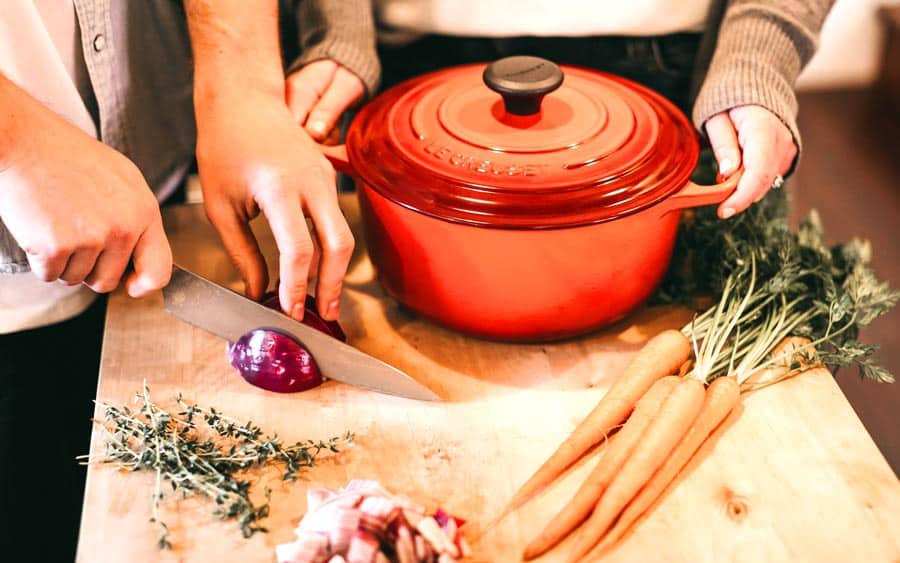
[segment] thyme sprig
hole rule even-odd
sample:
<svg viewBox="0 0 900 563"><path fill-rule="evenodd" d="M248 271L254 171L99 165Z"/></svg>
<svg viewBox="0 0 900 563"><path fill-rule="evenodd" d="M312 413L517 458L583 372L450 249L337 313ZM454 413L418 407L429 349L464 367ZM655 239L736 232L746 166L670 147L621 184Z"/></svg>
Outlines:
<svg viewBox="0 0 900 563"><path fill-rule="evenodd" d="M91 460L87 463L111 464L128 471L146 470L156 472L155 485L151 498L152 515L150 520L160 528L159 549L172 548L169 529L160 517L160 504L166 497L164 482L183 499L197 495L215 502L214 517L223 520L236 520L245 538L267 530L260 523L269 513L270 488L264 487L264 502L257 504L251 498L250 469L277 464L284 466L283 481L296 481L301 470L313 466L321 452L339 453L341 447L352 444L354 435L349 433L323 441L306 440L287 445L275 434L269 435L251 421L242 423L212 407L204 408L184 400L180 393L175 399L180 411L175 413L164 410L151 400L149 388L144 381L143 389L135 395L136 409L104 403L104 421L100 423L108 430L103 457L99 459L81 458Z"/></svg>

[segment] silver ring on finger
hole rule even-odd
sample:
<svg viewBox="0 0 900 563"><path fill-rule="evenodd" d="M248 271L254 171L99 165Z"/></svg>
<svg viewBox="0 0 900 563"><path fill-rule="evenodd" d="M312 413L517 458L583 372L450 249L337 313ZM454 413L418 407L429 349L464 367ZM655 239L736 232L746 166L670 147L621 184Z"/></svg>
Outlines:
<svg viewBox="0 0 900 563"><path fill-rule="evenodd" d="M776 190L782 187L784 183L784 179L782 175L776 175L772 183L771 188L771 189Z"/></svg>

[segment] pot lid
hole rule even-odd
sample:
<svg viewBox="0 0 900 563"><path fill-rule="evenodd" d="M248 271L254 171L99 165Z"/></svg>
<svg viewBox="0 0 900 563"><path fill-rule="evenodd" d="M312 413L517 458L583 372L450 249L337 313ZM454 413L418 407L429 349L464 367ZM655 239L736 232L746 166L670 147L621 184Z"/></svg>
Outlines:
<svg viewBox="0 0 900 563"><path fill-rule="evenodd" d="M361 179L384 196L410 209L446 220L475 225L510 228L558 228L606 221L645 209L680 189L692 173L699 153L698 142L690 121L672 104L653 91L617 76L575 67L561 67L537 57L510 57L487 65L467 65L434 72L403 83L383 93L361 110L346 136L350 160Z"/></svg>

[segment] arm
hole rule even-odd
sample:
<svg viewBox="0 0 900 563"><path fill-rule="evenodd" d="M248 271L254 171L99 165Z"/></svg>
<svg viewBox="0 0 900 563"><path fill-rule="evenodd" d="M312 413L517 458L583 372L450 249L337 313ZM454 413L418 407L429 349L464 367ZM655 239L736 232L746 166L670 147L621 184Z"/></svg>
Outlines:
<svg viewBox="0 0 900 563"><path fill-rule="evenodd" d="M726 217L742 210L765 195L777 175L787 175L792 169L800 147L800 138L796 123L797 103L794 88L797 77L815 52L819 33L834 0L797 1L731 0L724 14L714 55L694 107L693 117L698 129L706 131L723 174L727 176L743 165L745 171L736 192L718 208L720 216Z"/></svg>
<svg viewBox="0 0 900 563"><path fill-rule="evenodd" d="M137 167L126 158L69 123L0 74L0 217L26 255L31 271L45 282L60 280L70 285L84 283L97 292L109 292L117 287L131 259L135 270L126 279L126 289L131 296L139 296L164 286L171 276L172 254L164 233L157 202Z"/></svg>
<svg viewBox="0 0 900 563"><path fill-rule="evenodd" d="M365 96L371 97L377 92L380 69L375 43L375 29L371 0L296 0L294 9L297 19L301 54L287 69L287 101L297 122L305 127L316 140L323 141L333 129L342 114Z"/></svg>
<svg viewBox="0 0 900 563"><path fill-rule="evenodd" d="M327 319L338 318L341 285L353 248L353 238L338 206L334 170L305 131L297 127L285 101L285 85L277 30L277 1L247 2L243 0L189 0L185 2L194 55L194 96L198 130L197 157L207 213L244 280L248 296L259 299L268 286L267 266L248 222L262 211L270 224L279 251L280 299L285 312L300 320L316 243L323 253L318 268L317 294L320 314ZM303 215L311 216L315 228L315 242Z"/></svg>

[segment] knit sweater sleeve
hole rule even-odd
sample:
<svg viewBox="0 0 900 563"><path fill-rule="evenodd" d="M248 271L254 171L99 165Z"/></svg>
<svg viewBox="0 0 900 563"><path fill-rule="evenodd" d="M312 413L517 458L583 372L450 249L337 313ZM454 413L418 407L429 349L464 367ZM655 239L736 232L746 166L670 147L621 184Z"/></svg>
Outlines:
<svg viewBox="0 0 900 563"><path fill-rule="evenodd" d="M300 0L295 2L293 11L296 16L301 50L299 57L287 67L287 75L311 62L322 59L332 59L348 69L359 77L365 85L368 95L372 96L377 90L380 77L380 65L377 54L375 28L370 0Z"/></svg>
<svg viewBox="0 0 900 563"><path fill-rule="evenodd" d="M820 31L834 0L730 0L723 15L713 56L693 108L693 122L702 132L704 123L713 115L741 105L755 104L764 107L779 117L791 132L798 149L801 145L796 121L798 109L794 87L797 78L816 50Z"/></svg>

